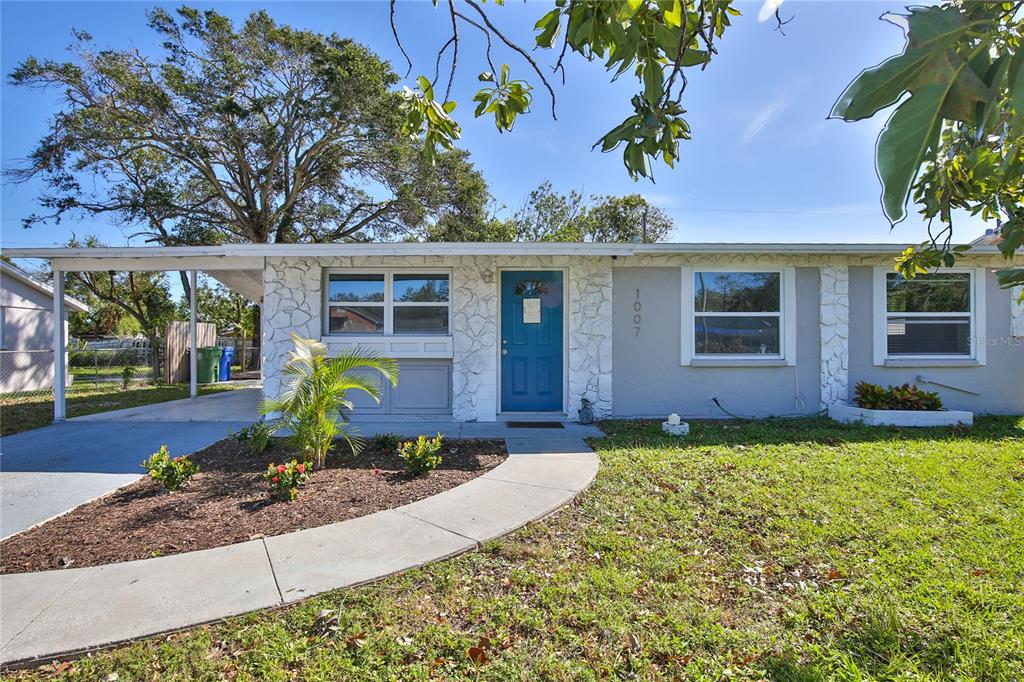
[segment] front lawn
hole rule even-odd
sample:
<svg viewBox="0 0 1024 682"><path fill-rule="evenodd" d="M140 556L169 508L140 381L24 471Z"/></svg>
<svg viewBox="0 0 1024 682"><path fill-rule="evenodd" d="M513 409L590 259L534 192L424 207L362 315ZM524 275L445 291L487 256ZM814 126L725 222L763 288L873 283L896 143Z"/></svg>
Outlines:
<svg viewBox="0 0 1024 682"><path fill-rule="evenodd" d="M824 420L737 424L694 424L690 439L678 441L661 436L656 425L605 424L612 436L594 443L603 463L594 485L567 509L475 552L353 590L337 591L284 610L260 613L21 674L25 679L132 679L405 680L409 679L564 680L592 679L809 680L923 679L1024 680L1024 418L984 418L971 430L905 431L836 425Z"/></svg>
<svg viewBox="0 0 1024 682"><path fill-rule="evenodd" d="M81 383L70 388L66 398L66 409L68 418L84 415L128 408L186 398L189 394L189 384L168 384L157 386L141 386L122 391L120 383L106 382L99 385ZM48 393L34 392L25 394L9 394L0 396L0 437L49 425L53 419L53 395ZM205 384L199 386L199 396L233 389L233 386L221 384Z"/></svg>

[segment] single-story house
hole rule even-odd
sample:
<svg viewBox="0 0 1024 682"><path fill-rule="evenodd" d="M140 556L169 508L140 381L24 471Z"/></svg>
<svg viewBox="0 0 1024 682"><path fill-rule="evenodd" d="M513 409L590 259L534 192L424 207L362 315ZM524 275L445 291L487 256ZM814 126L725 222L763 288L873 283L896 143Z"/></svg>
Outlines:
<svg viewBox="0 0 1024 682"><path fill-rule="evenodd" d="M54 326L53 303L53 288L7 262L0 261L0 394L48 389L53 386L54 359L53 354ZM67 311L89 312L88 306L69 296L65 296L65 312L62 317L64 334L67 335Z"/></svg>
<svg viewBox="0 0 1024 682"><path fill-rule="evenodd" d="M8 255L51 259L56 270L96 269L203 270L261 304L264 392L276 395L292 334L321 339L335 354L360 346L399 359L399 387L386 390L382 404L358 403L359 418L477 421L544 416L575 419L585 397L598 418L661 416L674 412L690 417L811 415L835 402L848 400L857 381L890 384L915 383L940 393L947 407L983 413L1024 413L1024 315L1017 292L999 288L993 271L1008 265L993 245L977 245L953 267L907 281L893 271L893 260L902 247L895 244L791 244L391 243L83 249L9 249Z"/></svg>

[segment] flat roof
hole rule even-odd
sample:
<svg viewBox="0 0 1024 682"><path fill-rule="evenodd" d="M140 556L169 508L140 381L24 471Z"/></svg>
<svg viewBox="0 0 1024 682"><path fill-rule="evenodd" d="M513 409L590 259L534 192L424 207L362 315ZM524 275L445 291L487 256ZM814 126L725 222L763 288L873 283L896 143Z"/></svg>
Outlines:
<svg viewBox="0 0 1024 682"><path fill-rule="evenodd" d="M391 243L290 244L251 244L208 246L72 248L60 247L24 247L1 249L4 255L14 258L65 259L96 258L110 259L169 258L235 259L282 256L330 257L335 256L439 256L507 255L586 256L628 256L650 254L806 254L835 255L896 255L906 248L906 243L664 243L646 244L632 243L494 242L399 242ZM998 246L987 245L972 245L971 253L999 254ZM234 269L239 266L225 261L225 268Z"/></svg>

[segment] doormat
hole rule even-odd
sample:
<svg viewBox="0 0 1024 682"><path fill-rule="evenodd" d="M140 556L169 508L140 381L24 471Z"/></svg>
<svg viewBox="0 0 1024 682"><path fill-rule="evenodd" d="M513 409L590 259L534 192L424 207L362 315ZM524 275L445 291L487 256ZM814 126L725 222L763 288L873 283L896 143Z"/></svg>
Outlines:
<svg viewBox="0 0 1024 682"><path fill-rule="evenodd" d="M508 428L530 428L553 429L561 429L565 427L561 422L549 421L510 421L505 423Z"/></svg>

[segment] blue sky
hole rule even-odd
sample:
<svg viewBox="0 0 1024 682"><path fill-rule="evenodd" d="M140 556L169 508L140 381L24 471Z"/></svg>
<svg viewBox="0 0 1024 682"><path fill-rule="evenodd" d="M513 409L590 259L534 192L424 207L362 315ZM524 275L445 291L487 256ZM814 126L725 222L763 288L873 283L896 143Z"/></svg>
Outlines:
<svg viewBox="0 0 1024 682"><path fill-rule="evenodd" d="M469 150L499 203L517 208L531 189L547 179L559 190L579 189L590 195L640 192L671 214L677 224L672 241L884 241L917 243L927 234L914 215L891 232L878 203L879 188L873 165L874 142L883 119L854 124L825 120L834 99L858 71L902 49L902 31L878 18L884 12L901 10L900 2L797 2L789 0L781 7L784 18L793 17L782 36L771 22L757 23L760 2L741 3L742 15L719 44L719 53L705 72L692 74L684 102L695 139L683 143L677 168L656 167L656 183L629 180L618 154L591 151L591 144L630 113L629 98L636 88L631 77L610 85L601 64L568 59L566 85L556 84L558 121L552 120L546 92L537 86L532 114L521 118L512 134L499 135L489 119L473 120L470 98L478 86L475 75L484 68L482 42L466 28L453 95L462 104L455 113L463 128L461 146ZM91 32L99 46L157 51L143 14L152 2L2 2L2 158L5 169L27 155L58 103L58 93L12 88L5 77L26 56L63 59L73 26ZM404 73L404 63L389 31L387 2L233 2L214 5L239 23L253 9L264 7L277 21L326 33L335 32L366 44ZM23 230L19 219L33 211L38 184L2 187L2 244L6 246L56 245L71 235L97 234L113 246L129 243L121 230L95 218ZM414 62L413 75L433 72L435 52L448 37L445 14L427 2L401 2L398 9L398 29ZM522 44L531 45L532 25L550 4L537 1L489 8L496 23ZM964 218L957 225L957 241L968 241L983 232L984 224ZM513 54L499 51L495 60L509 62L514 76L529 77L526 64ZM555 55L540 50L533 54L543 66L552 63Z"/></svg>

